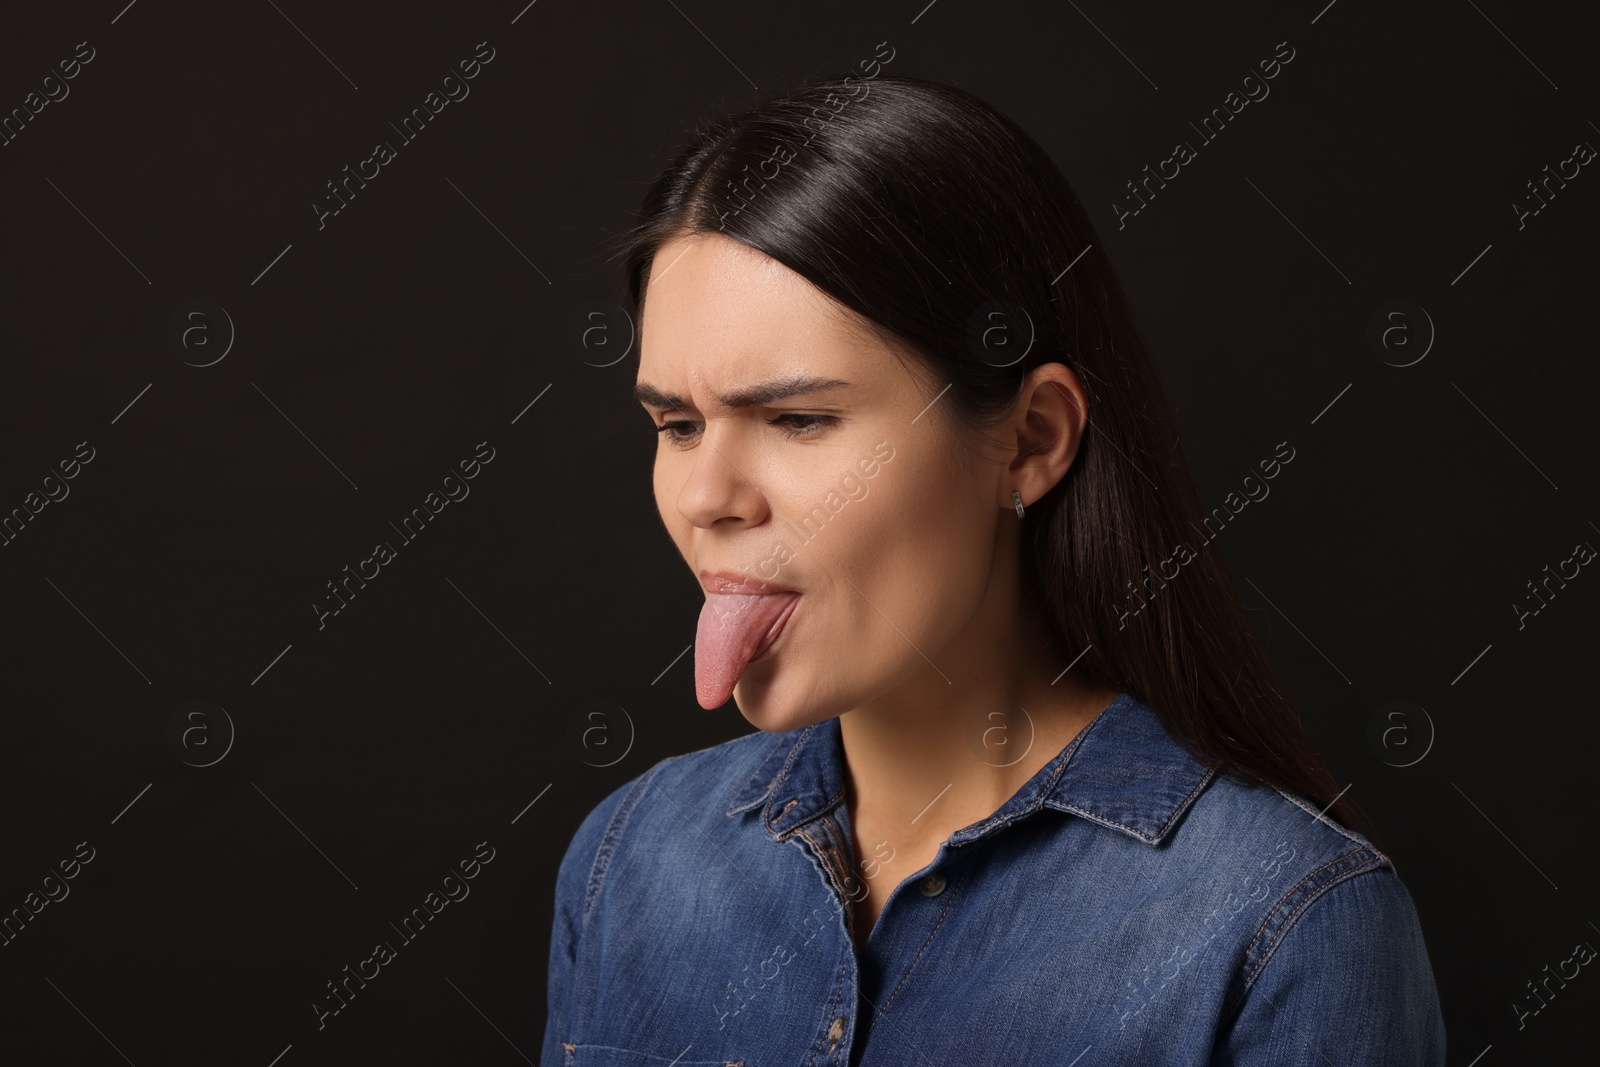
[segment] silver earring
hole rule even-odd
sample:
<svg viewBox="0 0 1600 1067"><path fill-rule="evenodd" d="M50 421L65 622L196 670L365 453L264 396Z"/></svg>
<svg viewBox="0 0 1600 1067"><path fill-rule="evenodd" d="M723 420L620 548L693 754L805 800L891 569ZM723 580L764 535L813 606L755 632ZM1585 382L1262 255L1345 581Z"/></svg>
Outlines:
<svg viewBox="0 0 1600 1067"><path fill-rule="evenodd" d="M1024 506L1021 501L1020 492L1013 490L1012 496L1018 518L1024 517Z"/></svg>

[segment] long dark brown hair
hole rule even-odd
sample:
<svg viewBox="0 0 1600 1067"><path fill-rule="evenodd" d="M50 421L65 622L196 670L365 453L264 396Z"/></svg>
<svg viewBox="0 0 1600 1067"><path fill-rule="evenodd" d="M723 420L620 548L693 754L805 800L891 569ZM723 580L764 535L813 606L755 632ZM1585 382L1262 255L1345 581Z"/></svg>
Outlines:
<svg viewBox="0 0 1600 1067"><path fill-rule="evenodd" d="M648 188L637 224L611 242L637 322L653 257L668 239L717 232L771 256L871 323L897 352L909 351L924 380L951 384L939 403L950 425L976 439L1014 409L1026 371L1045 362L1063 362L1077 375L1089 398L1088 429L1067 475L1026 511L1024 577L1043 600L1063 652L1088 648L1075 668L1148 704L1179 744L1221 773L1283 789L1377 841L1368 819L1343 799L1248 620L1218 552L1202 543L1203 510L1178 444L1174 420L1103 246L1058 165L1011 119L963 89L884 71L874 62L875 74L811 80L730 118L701 124L688 145Z"/></svg>

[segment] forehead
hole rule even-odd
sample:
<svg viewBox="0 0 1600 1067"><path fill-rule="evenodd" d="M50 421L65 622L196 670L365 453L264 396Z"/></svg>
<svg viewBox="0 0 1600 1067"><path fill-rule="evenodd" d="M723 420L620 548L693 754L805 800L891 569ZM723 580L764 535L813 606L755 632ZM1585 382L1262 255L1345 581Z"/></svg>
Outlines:
<svg viewBox="0 0 1600 1067"><path fill-rule="evenodd" d="M639 381L678 392L726 393L748 383L786 375L827 374L854 382L870 376L884 354L876 352L858 318L783 264L760 252L718 233L667 241L654 256L642 318Z"/></svg>

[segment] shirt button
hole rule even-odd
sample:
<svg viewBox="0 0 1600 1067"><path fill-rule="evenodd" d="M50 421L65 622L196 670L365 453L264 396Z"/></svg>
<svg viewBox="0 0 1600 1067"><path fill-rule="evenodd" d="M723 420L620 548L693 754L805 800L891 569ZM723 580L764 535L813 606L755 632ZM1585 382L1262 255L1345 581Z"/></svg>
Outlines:
<svg viewBox="0 0 1600 1067"><path fill-rule="evenodd" d="M842 1015L833 1020L827 1033L829 1039L830 1045L835 1044L840 1040L843 1034L846 1020Z"/></svg>
<svg viewBox="0 0 1600 1067"><path fill-rule="evenodd" d="M935 897L942 893L947 884L946 879L942 874L932 873L919 882L919 889L924 896Z"/></svg>

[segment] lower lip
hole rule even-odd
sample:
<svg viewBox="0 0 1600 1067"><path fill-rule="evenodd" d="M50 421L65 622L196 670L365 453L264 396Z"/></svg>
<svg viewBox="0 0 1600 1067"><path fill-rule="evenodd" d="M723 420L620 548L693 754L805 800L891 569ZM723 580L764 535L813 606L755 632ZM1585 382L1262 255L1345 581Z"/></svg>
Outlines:
<svg viewBox="0 0 1600 1067"><path fill-rule="evenodd" d="M795 594L792 603L778 618L752 657L751 663L764 657L785 630L799 603L801 598L800 594Z"/></svg>

